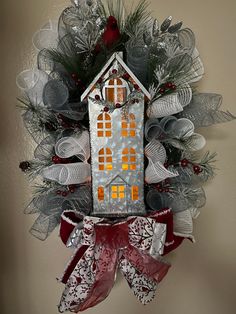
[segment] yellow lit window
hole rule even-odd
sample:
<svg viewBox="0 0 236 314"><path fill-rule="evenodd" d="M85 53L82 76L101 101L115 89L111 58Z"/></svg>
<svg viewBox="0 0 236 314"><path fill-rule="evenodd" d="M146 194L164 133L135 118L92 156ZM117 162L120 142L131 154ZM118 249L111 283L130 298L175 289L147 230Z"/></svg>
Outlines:
<svg viewBox="0 0 236 314"><path fill-rule="evenodd" d="M120 199L125 198L125 186L121 185L117 185L119 186L112 186L111 191L112 192L111 195L113 199L118 199L116 198Z"/></svg>
<svg viewBox="0 0 236 314"><path fill-rule="evenodd" d="M136 170L136 152L134 148L124 148L122 152L122 170L126 171L127 170Z"/></svg>
<svg viewBox="0 0 236 314"><path fill-rule="evenodd" d="M110 137L112 136L111 127L111 118L109 114L107 113L102 113L98 116L97 121L97 136L100 137Z"/></svg>
<svg viewBox="0 0 236 314"><path fill-rule="evenodd" d="M99 201L103 201L104 199L104 188L102 187L98 187L98 199Z"/></svg>
<svg viewBox="0 0 236 314"><path fill-rule="evenodd" d="M132 113L131 112L126 120L122 120L121 125L121 135L122 137L126 137L130 136L131 137L135 137L136 135L136 128L135 115Z"/></svg>
<svg viewBox="0 0 236 314"><path fill-rule="evenodd" d="M128 130L122 130L121 133L122 137L128 137Z"/></svg>
<svg viewBox="0 0 236 314"><path fill-rule="evenodd" d="M129 165L127 164L122 164L122 169L124 170L128 170L129 169Z"/></svg>
<svg viewBox="0 0 236 314"><path fill-rule="evenodd" d="M98 157L98 161L99 165L98 166L99 170L111 170L113 169L112 162L112 152L110 148L103 148L99 150Z"/></svg>
<svg viewBox="0 0 236 314"><path fill-rule="evenodd" d="M138 186L132 186L132 200L138 200L139 199L138 190Z"/></svg>

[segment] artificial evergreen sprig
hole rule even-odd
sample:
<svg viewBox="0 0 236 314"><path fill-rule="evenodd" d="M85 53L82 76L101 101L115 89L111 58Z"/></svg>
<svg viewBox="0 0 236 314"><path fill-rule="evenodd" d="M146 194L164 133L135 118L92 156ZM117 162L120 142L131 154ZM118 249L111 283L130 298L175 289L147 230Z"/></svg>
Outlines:
<svg viewBox="0 0 236 314"><path fill-rule="evenodd" d="M58 120L55 114L45 106L41 104L35 103L35 104L28 98L17 98L19 102L18 106L23 112L22 116L27 130L34 140L38 143L49 133L57 131L60 127Z"/></svg>

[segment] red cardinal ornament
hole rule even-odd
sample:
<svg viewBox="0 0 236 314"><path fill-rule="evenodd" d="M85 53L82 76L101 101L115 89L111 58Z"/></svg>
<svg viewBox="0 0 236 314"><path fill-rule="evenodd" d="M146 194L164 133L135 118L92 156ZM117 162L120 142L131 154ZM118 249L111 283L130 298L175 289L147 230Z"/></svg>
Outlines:
<svg viewBox="0 0 236 314"><path fill-rule="evenodd" d="M121 35L118 27L116 18L112 16L109 16L107 20L107 24L105 28L105 30L102 36L102 41L104 45L108 48L109 48L120 39Z"/></svg>

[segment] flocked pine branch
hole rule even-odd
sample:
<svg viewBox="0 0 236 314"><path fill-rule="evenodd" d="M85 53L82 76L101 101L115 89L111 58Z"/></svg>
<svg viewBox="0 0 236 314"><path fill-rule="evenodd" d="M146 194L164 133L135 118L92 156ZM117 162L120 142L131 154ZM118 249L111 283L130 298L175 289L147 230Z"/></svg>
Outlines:
<svg viewBox="0 0 236 314"><path fill-rule="evenodd" d="M215 172L216 168L214 164L216 161L216 159L217 153L214 153L206 152L204 156L201 159L199 163L200 166L202 170L202 175L206 176L208 178L212 178L215 174Z"/></svg>
<svg viewBox="0 0 236 314"><path fill-rule="evenodd" d="M145 31L147 23L151 20L150 14L151 13L147 11L148 5L147 1L145 0L141 0L137 6L134 11L129 13L124 24L124 31L130 36L134 35L142 30Z"/></svg>
<svg viewBox="0 0 236 314"><path fill-rule="evenodd" d="M18 107L22 110L23 114L22 115L24 123L27 130L32 137L36 142L36 143L40 142L47 132L53 131L57 129L59 126L56 116L44 106L39 104L34 104L27 98L18 98L19 103Z"/></svg>
<svg viewBox="0 0 236 314"><path fill-rule="evenodd" d="M28 176L30 180L34 180L40 173L44 168L50 166L51 164L51 160L49 159L42 160L36 159L34 159L30 161L25 161L20 164L25 163L27 162L29 165L29 167L24 171Z"/></svg>
<svg viewBox="0 0 236 314"><path fill-rule="evenodd" d="M121 32L122 32L124 27L125 13L125 9L124 4L122 0L108 0L107 3L107 5L109 16L113 16L116 18L118 26Z"/></svg>

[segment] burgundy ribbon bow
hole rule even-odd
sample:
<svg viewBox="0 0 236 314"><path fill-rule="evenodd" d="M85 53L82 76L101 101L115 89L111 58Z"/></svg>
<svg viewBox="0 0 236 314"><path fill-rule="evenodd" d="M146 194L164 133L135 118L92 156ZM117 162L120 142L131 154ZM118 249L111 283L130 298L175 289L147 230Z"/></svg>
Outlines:
<svg viewBox="0 0 236 314"><path fill-rule="evenodd" d="M173 235L173 217L170 209L165 209L153 215L145 217L129 217L127 220L113 224L105 219L85 216L81 225L82 217L71 211L65 211L62 216L60 234L63 241L68 246L72 245L76 247L75 253L68 265L61 280L66 286L61 299L58 311L63 312L69 310L73 312L77 312L82 311L97 304L105 299L111 291L115 278L117 267L122 272L132 290L141 303L146 304L153 299L157 285L161 281L168 271L170 265L161 260L160 255L164 254L181 243L180 238Z"/></svg>

